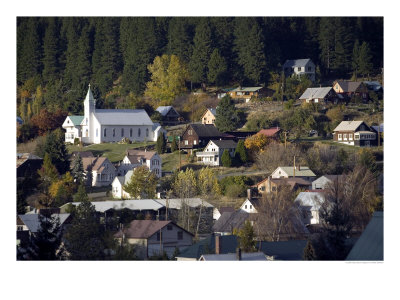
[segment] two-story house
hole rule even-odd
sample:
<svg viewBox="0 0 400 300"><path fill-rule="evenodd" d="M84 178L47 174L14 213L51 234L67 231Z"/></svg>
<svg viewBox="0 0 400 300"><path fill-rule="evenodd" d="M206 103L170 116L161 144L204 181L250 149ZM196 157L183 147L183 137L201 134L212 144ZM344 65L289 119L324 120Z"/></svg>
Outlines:
<svg viewBox="0 0 400 300"><path fill-rule="evenodd" d="M155 110L157 111L161 114L162 118L162 121L163 125L174 125L179 124L180 120L180 114L171 106L160 106Z"/></svg>
<svg viewBox="0 0 400 300"><path fill-rule="evenodd" d="M303 75L307 75L310 79L310 80L314 82L315 80L315 64L310 60L312 59L296 59L294 60L287 60L283 65L283 70L286 77L288 77L294 75L299 76Z"/></svg>
<svg viewBox="0 0 400 300"><path fill-rule="evenodd" d="M122 176L126 174L129 170L133 170L135 168L139 166L146 166L148 169L156 174L159 179L162 175L162 160L160 156L154 151L128 149L124 158L120 163L118 167L118 171L117 172L118 176Z"/></svg>
<svg viewBox="0 0 400 300"><path fill-rule="evenodd" d="M116 170L113 164L105 157L83 157L82 160L83 168L85 173L85 177L88 185L95 186L103 186L110 185L114 179L116 175Z"/></svg>
<svg viewBox="0 0 400 300"><path fill-rule="evenodd" d="M142 259L146 259L153 256L161 255L165 252L171 258L176 248L178 248L180 252L192 245L193 234L180 227L171 221L147 220L134 220L127 227L122 229L113 236L118 242L125 242L136 247L135 252L138 257Z"/></svg>
<svg viewBox="0 0 400 300"><path fill-rule="evenodd" d="M343 96L348 99L352 98L353 96L357 96L361 97L362 100L367 101L368 99L368 89L366 85L362 82L348 81L338 80L334 82L333 87L334 91L338 94Z"/></svg>
<svg viewBox="0 0 400 300"><path fill-rule="evenodd" d="M343 121L334 129L333 136L333 141L336 142L345 144L350 145L362 147L377 146L378 144L378 134L375 129L369 126L363 121Z"/></svg>
<svg viewBox="0 0 400 300"><path fill-rule="evenodd" d="M214 125L208 124L207 125L203 124L189 124L184 131L180 140L180 149L192 149L196 148L205 147L210 140L229 139L229 136L225 134L220 132Z"/></svg>
<svg viewBox="0 0 400 300"><path fill-rule="evenodd" d="M216 108L207 108L207 109L203 115L202 115L201 119L201 123L204 124L210 124L214 125L215 124L216 114Z"/></svg>
<svg viewBox="0 0 400 300"><path fill-rule="evenodd" d="M232 140L210 140L206 147L205 147L204 151L195 153L198 159L198 161L206 165L217 166L222 165L221 159L224 151L227 150L233 159L237 143Z"/></svg>

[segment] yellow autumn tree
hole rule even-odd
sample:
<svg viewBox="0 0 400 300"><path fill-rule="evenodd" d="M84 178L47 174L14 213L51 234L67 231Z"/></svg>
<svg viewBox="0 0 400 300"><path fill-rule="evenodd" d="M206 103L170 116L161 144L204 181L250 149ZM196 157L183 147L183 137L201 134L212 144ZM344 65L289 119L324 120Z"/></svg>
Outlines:
<svg viewBox="0 0 400 300"><path fill-rule="evenodd" d="M174 99L186 90L185 81L189 76L187 68L177 55L165 55L158 56L154 59L153 64L148 65L148 69L151 74L151 81L147 82L146 87L145 95L153 99L153 105L155 108L161 105L171 105Z"/></svg>
<svg viewBox="0 0 400 300"><path fill-rule="evenodd" d="M263 152L265 148L270 142L270 141L265 135L261 133L258 133L254 135L247 138L246 138L244 143L247 150L248 149L251 153L262 152Z"/></svg>

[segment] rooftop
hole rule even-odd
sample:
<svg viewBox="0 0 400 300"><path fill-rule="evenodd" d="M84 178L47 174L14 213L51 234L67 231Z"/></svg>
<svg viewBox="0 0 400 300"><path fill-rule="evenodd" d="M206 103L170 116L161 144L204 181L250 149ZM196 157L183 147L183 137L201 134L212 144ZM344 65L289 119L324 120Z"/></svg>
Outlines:
<svg viewBox="0 0 400 300"><path fill-rule="evenodd" d="M328 93L332 90L332 87L322 87L318 88L307 88L303 94L301 95L299 99L303 100L310 99L322 99L326 97Z"/></svg>
<svg viewBox="0 0 400 300"><path fill-rule="evenodd" d="M102 125L148 125L152 126L153 123L147 113L144 109L95 109L94 115L97 119Z"/></svg>
<svg viewBox="0 0 400 300"><path fill-rule="evenodd" d="M283 66L284 68L293 67L303 67L312 59L306 58L308 59L302 59L286 60L286 61Z"/></svg>

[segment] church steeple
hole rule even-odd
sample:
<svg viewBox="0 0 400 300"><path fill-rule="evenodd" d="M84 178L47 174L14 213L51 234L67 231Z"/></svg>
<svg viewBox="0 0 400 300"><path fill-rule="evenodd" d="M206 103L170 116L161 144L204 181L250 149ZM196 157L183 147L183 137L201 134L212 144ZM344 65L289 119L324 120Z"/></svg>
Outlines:
<svg viewBox="0 0 400 300"><path fill-rule="evenodd" d="M85 123L88 125L90 118L91 113L94 113L95 111L95 100L92 93L90 86L90 82L89 84L88 91L86 97L84 101L84 111Z"/></svg>
<svg viewBox="0 0 400 300"><path fill-rule="evenodd" d="M90 82L88 86L88 91L85 99L85 103L86 101L91 102L95 102L95 100L92 93L90 86Z"/></svg>

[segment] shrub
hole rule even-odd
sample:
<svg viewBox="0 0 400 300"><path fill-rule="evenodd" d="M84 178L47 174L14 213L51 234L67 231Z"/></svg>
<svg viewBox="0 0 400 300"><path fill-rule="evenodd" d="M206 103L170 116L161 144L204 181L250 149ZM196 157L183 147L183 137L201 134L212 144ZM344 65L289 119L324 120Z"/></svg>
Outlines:
<svg viewBox="0 0 400 300"><path fill-rule="evenodd" d="M229 153L227 149L225 149L222 155L221 160L223 166L226 167L231 167L232 165L232 160Z"/></svg>
<svg viewBox="0 0 400 300"><path fill-rule="evenodd" d="M74 145L79 145L80 143L80 142L79 138L75 138L74 141Z"/></svg>

